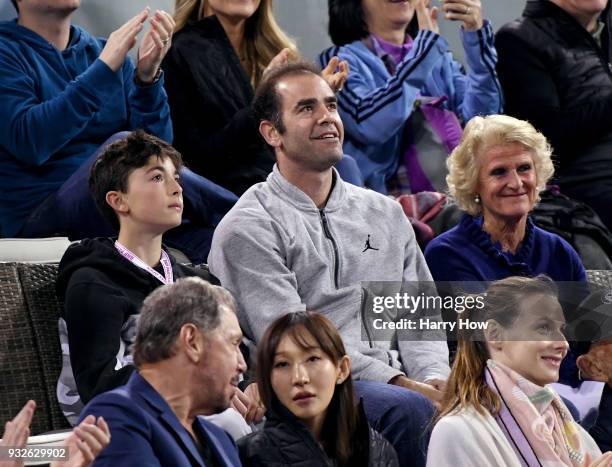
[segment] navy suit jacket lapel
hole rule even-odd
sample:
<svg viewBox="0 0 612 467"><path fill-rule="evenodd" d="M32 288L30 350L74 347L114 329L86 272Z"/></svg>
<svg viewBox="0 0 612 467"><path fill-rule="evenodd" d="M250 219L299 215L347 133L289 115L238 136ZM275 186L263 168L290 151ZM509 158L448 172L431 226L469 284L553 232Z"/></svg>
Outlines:
<svg viewBox="0 0 612 467"><path fill-rule="evenodd" d="M203 459L190 435L187 431L180 423L177 417L162 396L143 378L138 373L134 373L129 382L138 387L138 392L142 397L152 408L158 412L158 416L169 429L174 432L175 437L181 447L197 465L204 467Z"/></svg>
<svg viewBox="0 0 612 467"><path fill-rule="evenodd" d="M226 450L223 443L214 433L207 429L205 425L202 421L201 417L197 417L196 420L199 426L202 431L206 436L210 446L211 450L218 460L228 467L235 467L230 458L226 455ZM226 444L230 444L229 438L226 442Z"/></svg>

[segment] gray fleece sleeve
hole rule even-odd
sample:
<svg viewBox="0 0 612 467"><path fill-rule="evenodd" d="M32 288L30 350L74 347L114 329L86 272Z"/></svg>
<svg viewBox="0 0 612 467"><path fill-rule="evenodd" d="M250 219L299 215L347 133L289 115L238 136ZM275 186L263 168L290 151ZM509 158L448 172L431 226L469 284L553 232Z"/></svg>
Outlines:
<svg viewBox="0 0 612 467"><path fill-rule="evenodd" d="M398 338L398 345L403 367L408 377L417 381L424 382L435 378L446 380L450 374L448 346L446 340L446 335L445 331L432 332L424 331L419 339L414 336L409 339L402 339L399 333ZM433 288L433 280L424 257L418 244L411 225L405 216L400 216L402 228L409 229L410 234L405 246L404 269L403 282L408 283L417 281ZM431 319L441 320L440 313L427 315Z"/></svg>
<svg viewBox="0 0 612 467"><path fill-rule="evenodd" d="M227 223L222 223L215 232L208 260L209 269L233 295L237 302L239 320L246 336L258 343L267 328L274 320L288 312L302 311L306 309L298 294L296 278L286 265L282 238L284 234L270 221L256 219L240 223L238 229L229 227Z"/></svg>

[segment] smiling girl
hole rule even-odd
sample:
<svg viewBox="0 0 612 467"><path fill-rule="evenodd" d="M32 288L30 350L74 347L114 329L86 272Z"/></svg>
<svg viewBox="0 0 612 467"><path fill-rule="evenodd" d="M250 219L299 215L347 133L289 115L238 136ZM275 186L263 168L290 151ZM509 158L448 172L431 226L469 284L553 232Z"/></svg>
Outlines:
<svg viewBox="0 0 612 467"><path fill-rule="evenodd" d="M378 433L369 427L361 406L356 404L351 377L350 361L341 339L333 324L321 314L314 312L294 312L279 318L267 330L258 346L257 371L260 396L265 406L269 408L263 430L240 440L240 456L244 466L292 465L343 466L398 466L397 456L392 446Z"/></svg>
<svg viewBox="0 0 612 467"><path fill-rule="evenodd" d="M564 336L565 319L553 283L542 275L537 278L511 277L495 282L488 288L482 309L473 308L470 319L488 323L485 331L466 331L459 336L459 349L451 373L439 417L431 436L428 453L427 465L439 467L450 466L481 465L505 467L534 466L612 466L612 452L603 455L589 434L576 423L561 399L549 385L558 379L560 365L569 348Z"/></svg>

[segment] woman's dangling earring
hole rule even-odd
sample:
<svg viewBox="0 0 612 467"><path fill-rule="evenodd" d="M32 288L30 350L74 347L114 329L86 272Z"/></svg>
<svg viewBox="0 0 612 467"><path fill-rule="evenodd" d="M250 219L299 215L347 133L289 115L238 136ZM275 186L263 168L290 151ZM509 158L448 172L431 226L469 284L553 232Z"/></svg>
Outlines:
<svg viewBox="0 0 612 467"><path fill-rule="evenodd" d="M480 196L477 193L474 198L474 202L478 204L480 204L481 200Z"/></svg>

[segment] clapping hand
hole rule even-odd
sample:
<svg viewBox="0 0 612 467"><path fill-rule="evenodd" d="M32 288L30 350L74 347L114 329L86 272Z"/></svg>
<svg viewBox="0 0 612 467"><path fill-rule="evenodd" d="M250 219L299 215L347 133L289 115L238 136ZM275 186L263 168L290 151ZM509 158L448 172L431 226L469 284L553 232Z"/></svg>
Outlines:
<svg viewBox="0 0 612 467"><path fill-rule="evenodd" d="M482 15L482 6L480 0L445 0L444 2L443 9L445 13L445 18L454 21L462 21L464 29L469 31L473 31L481 29L484 23Z"/></svg>
<svg viewBox="0 0 612 467"><path fill-rule="evenodd" d="M4 432L0 443L0 447L6 447L21 448L25 447L30 433L30 425L36 406L35 402L31 400L27 402L14 419L6 423ZM24 465L23 461L5 460L7 461L0 461L0 467L20 467Z"/></svg>
<svg viewBox="0 0 612 467"><path fill-rule="evenodd" d="M346 60L342 61L335 55L328 63L326 67L322 70L321 75L333 90L335 92L341 91L349 75L349 65Z"/></svg>
<svg viewBox="0 0 612 467"><path fill-rule="evenodd" d="M149 14L149 8L147 7L116 30L109 35L105 46L100 54L99 59L108 65L109 68L116 72L120 69L124 62L128 52L133 48L136 43L136 38L138 34L143 28L146 20Z"/></svg>
<svg viewBox="0 0 612 467"><path fill-rule="evenodd" d="M439 34L439 28L437 20L438 12L438 8L434 7L430 8L429 6L430 0L416 0L416 5L415 7L416 11L419 30L429 30Z"/></svg>
<svg viewBox="0 0 612 467"><path fill-rule="evenodd" d="M143 83L149 83L153 81L158 71L160 65L163 59L170 48L172 35L175 27L175 23L171 15L165 11L157 10L150 20L150 28L145 34L142 40L138 53L137 69L138 77Z"/></svg>
<svg viewBox="0 0 612 467"><path fill-rule="evenodd" d="M144 36L138 52L137 68L136 73L141 82L150 83L154 80L162 60L169 49L175 24L171 15L164 11L157 10L149 21L150 27ZM98 57L114 71L117 72L123 64L129 51L135 46L138 35L143 29L151 10L147 7L128 21L118 29L110 34L104 48Z"/></svg>
<svg viewBox="0 0 612 467"><path fill-rule="evenodd" d="M97 419L93 415L89 415L77 426L63 444L68 450L69 455L67 461L56 461L51 463L50 467L89 467L97 456L110 442L110 431L108 426L102 416Z"/></svg>
<svg viewBox="0 0 612 467"><path fill-rule="evenodd" d="M284 48L270 61L268 65L264 70L262 74L262 79L264 79L270 72L279 67L286 65L289 61L291 57L291 52L289 48Z"/></svg>
<svg viewBox="0 0 612 467"><path fill-rule="evenodd" d="M89 415L73 430L63 443L63 447L68 449L68 460L51 462L51 467L87 467L91 465L96 457L110 442L110 429L102 417L96 419L93 415ZM29 400L12 421L6 423L4 432L0 443L0 447L25 448L30 432L30 426L36 406L35 401ZM9 461L0 461L0 467L23 467L23 460L11 460Z"/></svg>

